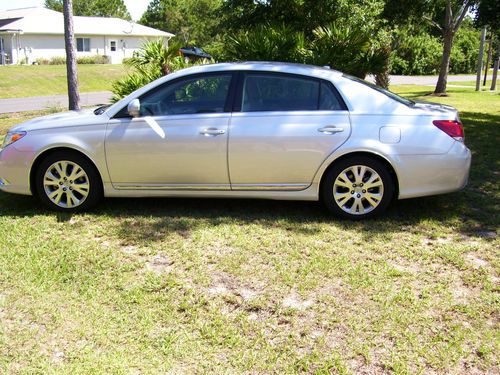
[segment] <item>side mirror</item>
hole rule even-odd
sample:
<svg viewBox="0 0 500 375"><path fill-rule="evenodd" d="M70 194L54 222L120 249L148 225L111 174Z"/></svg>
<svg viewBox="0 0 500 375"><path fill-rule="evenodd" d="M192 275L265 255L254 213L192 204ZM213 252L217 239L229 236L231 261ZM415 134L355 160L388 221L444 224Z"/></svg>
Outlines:
<svg viewBox="0 0 500 375"><path fill-rule="evenodd" d="M140 100L138 99L134 99L128 104L127 109L129 115L135 118L140 116L140 106L141 108Z"/></svg>

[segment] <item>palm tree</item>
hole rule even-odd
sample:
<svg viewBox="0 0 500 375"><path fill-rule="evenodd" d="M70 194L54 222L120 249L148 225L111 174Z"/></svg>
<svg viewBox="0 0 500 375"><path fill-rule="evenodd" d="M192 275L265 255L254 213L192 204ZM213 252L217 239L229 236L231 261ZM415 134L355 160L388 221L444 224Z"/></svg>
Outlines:
<svg viewBox="0 0 500 375"><path fill-rule="evenodd" d="M148 66L153 66L159 68L163 76L170 74L174 71L189 65L184 59L180 53L181 43L178 41L172 41L167 47L163 39L158 39L156 40L146 42L135 55L134 57L127 61L127 64L139 70L143 70Z"/></svg>
<svg viewBox="0 0 500 375"><path fill-rule="evenodd" d="M204 58L193 63L185 60L179 51L181 47L181 42L177 41L172 41L168 47L163 39L153 40L146 42L134 56L130 59L125 61L126 64L133 68L133 71L126 77L113 83L112 91L114 95L111 101L115 102L143 86L161 77L169 74L180 69L186 68L195 64L204 64L210 62Z"/></svg>
<svg viewBox="0 0 500 375"><path fill-rule="evenodd" d="M386 48L375 47L370 33L358 27L339 27L333 23L327 26L319 27L313 31L314 37L311 48L312 52L312 63L317 65L328 66L364 79L367 74L380 74L385 71L390 57L390 50Z"/></svg>

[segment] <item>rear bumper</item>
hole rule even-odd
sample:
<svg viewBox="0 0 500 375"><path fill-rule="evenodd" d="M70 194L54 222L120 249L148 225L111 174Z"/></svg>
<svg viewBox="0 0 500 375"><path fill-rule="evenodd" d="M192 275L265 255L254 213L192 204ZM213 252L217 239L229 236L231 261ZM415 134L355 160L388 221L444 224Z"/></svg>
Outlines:
<svg viewBox="0 0 500 375"><path fill-rule="evenodd" d="M471 162L471 151L463 144L457 141L447 153L439 155L411 155L398 157L399 199L403 199L454 192L462 189L467 185Z"/></svg>
<svg viewBox="0 0 500 375"><path fill-rule="evenodd" d="M11 145L0 151L0 190L5 192L26 195L31 195L29 176L30 167L33 159L33 154L29 152L21 152Z"/></svg>

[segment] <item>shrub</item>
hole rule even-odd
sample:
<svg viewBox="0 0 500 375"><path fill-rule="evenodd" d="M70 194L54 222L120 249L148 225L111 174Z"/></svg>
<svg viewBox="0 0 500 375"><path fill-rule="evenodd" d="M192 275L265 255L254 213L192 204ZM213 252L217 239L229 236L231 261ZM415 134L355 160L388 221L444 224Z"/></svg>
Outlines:
<svg viewBox="0 0 500 375"><path fill-rule="evenodd" d="M281 26L273 27L269 25L260 25L250 30L243 31L235 35L228 36L225 41L225 48L221 53L224 60L237 61L243 61L247 60L293 62L299 62L304 63L307 59L310 52L307 50L305 38L303 32L296 32L285 26Z"/></svg>
<svg viewBox="0 0 500 375"><path fill-rule="evenodd" d="M77 57L77 64L110 64L111 62L109 56L99 55L92 56ZM61 56L57 56L49 59L45 58L39 58L35 60L38 65L66 65L66 58Z"/></svg>
<svg viewBox="0 0 500 375"><path fill-rule="evenodd" d="M64 57L58 56L54 56L56 57L52 57L49 61L49 65L65 65L66 63L66 58Z"/></svg>
<svg viewBox="0 0 500 375"><path fill-rule="evenodd" d="M479 52L480 36L480 32L467 24L464 24L459 30L456 35L454 42L450 59L450 72L455 74L464 73L470 73L475 71Z"/></svg>
<svg viewBox="0 0 500 375"><path fill-rule="evenodd" d="M122 61L123 64L128 65L129 65L131 58L124 58Z"/></svg>
<svg viewBox="0 0 500 375"><path fill-rule="evenodd" d="M326 65L363 78L369 73L376 74L382 72L388 64L388 57L387 48L375 47L371 33L357 27L337 27L332 24L326 27L320 27L314 30L312 38L307 40L302 32L296 32L286 26L279 26L261 25L233 36L227 36L225 43L225 49L223 53L224 60L240 61L244 60L277 61L314 64L322 66Z"/></svg>
<svg viewBox="0 0 500 375"><path fill-rule="evenodd" d="M86 56L77 58L77 63L80 64L110 64L111 60L109 56L101 55L95 55L93 56Z"/></svg>
<svg viewBox="0 0 500 375"><path fill-rule="evenodd" d="M391 58L391 71L393 74L412 75L436 74L439 70L442 53L442 44L439 38L432 36L425 32L416 33L416 30L400 29L395 32L395 40L393 52Z"/></svg>
<svg viewBox="0 0 500 375"><path fill-rule="evenodd" d="M50 60L45 58L38 58L35 60L36 64L41 65L49 65Z"/></svg>
<svg viewBox="0 0 500 375"><path fill-rule="evenodd" d="M389 64L390 49L385 46L377 46L372 40L373 38L370 32L359 27L338 27L334 24L330 24L329 26L316 28L313 32L314 36L311 46L310 62L319 65L326 65L364 79L367 74L382 74Z"/></svg>
<svg viewBox="0 0 500 375"><path fill-rule="evenodd" d="M129 73L127 77L116 81L112 84L112 88L113 96L111 100L112 102L116 102L120 100L131 93L147 84L161 77L161 73L159 69L142 69Z"/></svg>

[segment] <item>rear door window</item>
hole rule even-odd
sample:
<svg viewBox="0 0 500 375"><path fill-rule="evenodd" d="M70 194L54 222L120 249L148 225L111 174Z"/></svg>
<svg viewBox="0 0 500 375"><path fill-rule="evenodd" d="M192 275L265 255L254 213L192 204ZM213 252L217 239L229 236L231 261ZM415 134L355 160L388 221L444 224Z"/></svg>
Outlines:
<svg viewBox="0 0 500 375"><path fill-rule="evenodd" d="M341 98L339 93L333 88L331 84L322 81L321 86L320 99L319 106L319 110L329 110L336 111L345 110L346 108L345 104Z"/></svg>
<svg viewBox="0 0 500 375"><path fill-rule="evenodd" d="M241 111L246 112L269 111L304 111L327 110L345 110L346 108L344 103L340 96L330 83L318 79L289 74L281 74L261 72L257 73L244 73Z"/></svg>
<svg viewBox="0 0 500 375"><path fill-rule="evenodd" d="M287 111L318 110L318 105L320 82L316 80L294 76L267 74L246 74L244 80L243 89L242 112L271 111Z"/></svg>

